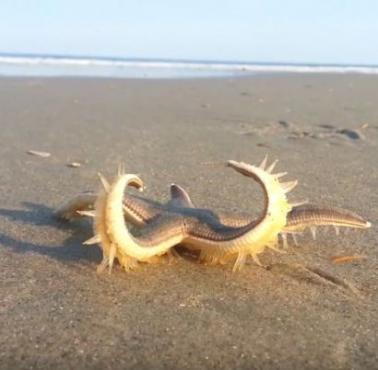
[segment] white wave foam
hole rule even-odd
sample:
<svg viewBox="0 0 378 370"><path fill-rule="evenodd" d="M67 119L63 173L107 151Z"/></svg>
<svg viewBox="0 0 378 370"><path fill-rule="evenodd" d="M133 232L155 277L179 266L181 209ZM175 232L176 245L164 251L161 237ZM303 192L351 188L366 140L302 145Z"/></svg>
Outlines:
<svg viewBox="0 0 378 370"><path fill-rule="evenodd" d="M140 69L144 70L157 69L167 69L201 71L214 71L232 73L250 72L252 73L277 72L300 73L348 73L371 74L378 74L378 66L357 66L321 65L265 64L241 63L203 62L158 61L104 59L80 58L38 56L34 57L18 56L0 56L0 65L16 66L23 67L21 66L74 67L98 67L123 69Z"/></svg>

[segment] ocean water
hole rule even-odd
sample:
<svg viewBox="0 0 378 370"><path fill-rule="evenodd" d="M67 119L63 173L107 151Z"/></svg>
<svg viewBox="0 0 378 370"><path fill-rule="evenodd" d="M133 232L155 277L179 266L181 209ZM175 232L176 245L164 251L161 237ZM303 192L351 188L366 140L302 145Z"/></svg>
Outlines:
<svg viewBox="0 0 378 370"><path fill-rule="evenodd" d="M378 65L336 65L281 63L226 62L220 61L202 61L155 59L130 59L95 57L80 57L45 55L11 54L0 54L0 76L37 77L97 77L120 78L203 78L237 76L241 76L268 73L341 73L378 74Z"/></svg>

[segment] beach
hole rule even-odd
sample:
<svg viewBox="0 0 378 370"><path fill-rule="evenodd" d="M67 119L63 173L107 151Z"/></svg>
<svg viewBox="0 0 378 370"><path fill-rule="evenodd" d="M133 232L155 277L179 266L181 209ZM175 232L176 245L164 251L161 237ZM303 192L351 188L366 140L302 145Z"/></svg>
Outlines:
<svg viewBox="0 0 378 370"><path fill-rule="evenodd" d="M378 362L378 234L376 225L378 218L378 76L351 74L264 74L251 77L177 80L60 78L0 78L0 279L0 369L231 369L375 369ZM287 181L298 179L299 185L288 196L291 201L309 200L314 203L349 208L373 224L368 230L318 230L316 240L307 232L298 237L298 246L289 240L290 247L285 254L267 250L259 258L269 269L260 268L250 259L242 271L233 274L231 265L207 266L182 257L172 264L144 265L129 274L116 265L112 273L96 274L96 267L101 261L100 247L81 244L93 234L90 219L65 224L53 217L54 210L82 191L99 189L98 171L110 179L116 175L118 166L123 164L127 172L139 174L147 186L143 196L160 201L168 201L170 183L177 183L186 189L197 206L218 211L244 212L257 217L263 208L262 193L257 184L226 167L225 162L231 159L258 165L267 154L271 161L278 158L277 171L288 171ZM336 256L359 256L356 260L343 264L333 262ZM30 155L29 150L46 152L50 156Z"/></svg>

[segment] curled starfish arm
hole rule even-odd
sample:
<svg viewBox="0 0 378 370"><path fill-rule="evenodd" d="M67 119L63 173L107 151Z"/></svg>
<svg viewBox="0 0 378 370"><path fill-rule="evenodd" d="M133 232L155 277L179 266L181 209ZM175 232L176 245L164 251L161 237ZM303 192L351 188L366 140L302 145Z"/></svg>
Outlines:
<svg viewBox="0 0 378 370"><path fill-rule="evenodd" d="M109 188L110 187L105 178L100 175L100 177L103 187L99 192L94 205L95 211L94 223L93 224L94 236L85 242L83 244L92 244L94 241L99 243L103 253L103 258L96 271L100 273L108 267L109 269L109 273L111 273L115 259L118 259L119 263L123 266L126 271L132 270L137 267L137 261L122 251L117 249L115 245L109 236L106 226L106 204ZM138 183L133 185L138 186Z"/></svg>
<svg viewBox="0 0 378 370"><path fill-rule="evenodd" d="M271 174L275 164L275 162L265 170L266 158L263 162L260 166L254 166L241 162L229 161L228 165L237 171L244 175L252 178L261 186L264 193L264 210L259 219L250 222L244 226L238 227L224 227L224 225L213 227L208 227L204 230L193 228L193 230L188 230L188 238L185 243L195 249L200 249L201 253L200 258L211 263L215 263L224 259L229 255L236 255L236 261L234 267L234 271L242 268L245 262L246 256L251 255L255 261L259 264L258 254L262 253L266 247L275 247L278 235L285 225L287 213L291 210L291 205L287 202L286 194L296 186L297 182L280 183L278 179L282 176Z"/></svg>
<svg viewBox="0 0 378 370"><path fill-rule="evenodd" d="M124 221L123 212L123 196L125 188L132 182L140 180L136 175L126 174L118 177L114 183L110 187L106 203L106 214L105 223L108 235L113 244L115 245L117 250L120 250L127 255L132 257L140 261L146 261L152 257L161 255L167 252L169 249L178 244L184 239L184 234L181 229L178 233L157 233L148 238L145 236L142 238L132 235ZM151 226L149 229L153 231L158 229ZM156 237L161 235L161 239Z"/></svg>

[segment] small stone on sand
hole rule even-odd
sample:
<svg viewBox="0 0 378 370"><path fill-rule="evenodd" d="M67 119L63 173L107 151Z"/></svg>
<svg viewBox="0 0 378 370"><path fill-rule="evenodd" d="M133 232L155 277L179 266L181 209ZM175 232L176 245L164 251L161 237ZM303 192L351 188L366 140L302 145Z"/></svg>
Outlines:
<svg viewBox="0 0 378 370"><path fill-rule="evenodd" d="M288 121L282 120L280 120L279 119L278 124L285 128L288 128L292 126Z"/></svg>
<svg viewBox="0 0 378 370"><path fill-rule="evenodd" d="M77 168L81 167L81 163L77 162L72 162L67 165L68 167Z"/></svg>
<svg viewBox="0 0 378 370"><path fill-rule="evenodd" d="M350 139L353 140L364 140L365 138L360 131L351 129L341 129L336 131L338 133L344 135Z"/></svg>

